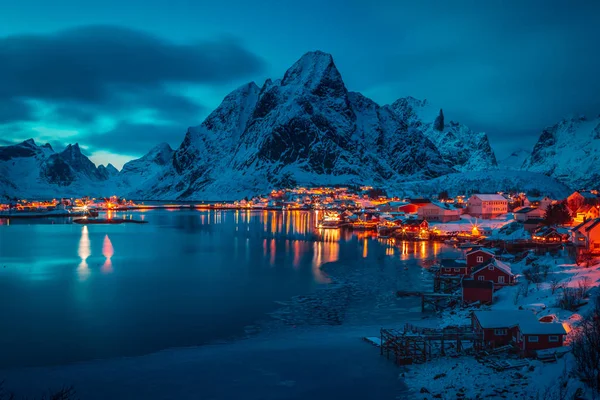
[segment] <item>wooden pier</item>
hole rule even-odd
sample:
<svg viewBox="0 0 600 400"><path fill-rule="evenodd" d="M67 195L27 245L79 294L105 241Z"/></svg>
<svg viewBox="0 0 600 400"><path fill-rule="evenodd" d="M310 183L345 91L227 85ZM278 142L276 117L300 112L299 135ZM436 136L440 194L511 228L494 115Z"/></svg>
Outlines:
<svg viewBox="0 0 600 400"><path fill-rule="evenodd" d="M469 349L473 349L477 351L482 348L483 338L481 334L475 334L470 326L460 326L437 329L421 328L407 324L403 330L389 329L382 328L380 331L380 354L385 355L388 359L393 355L396 365L404 365L416 363L424 363L431 360L437 356L444 356L448 353L462 353ZM471 346L465 346L465 342L471 344Z"/></svg>

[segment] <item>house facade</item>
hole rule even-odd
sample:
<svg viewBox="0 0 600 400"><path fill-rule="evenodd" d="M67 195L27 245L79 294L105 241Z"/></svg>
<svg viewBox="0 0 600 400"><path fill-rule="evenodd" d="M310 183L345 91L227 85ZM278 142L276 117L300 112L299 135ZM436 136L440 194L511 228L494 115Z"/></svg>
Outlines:
<svg viewBox="0 0 600 400"><path fill-rule="evenodd" d="M567 228L561 228L544 226L535 230L532 235L532 239L534 242L550 244L556 243L560 243L565 242L569 240L569 233Z"/></svg>
<svg viewBox="0 0 600 400"><path fill-rule="evenodd" d="M527 311L496 310L498 311L475 311L472 315L472 327L474 332L482 335L484 347L497 347L512 343L516 345L523 355L528 355L538 350L544 350L563 346L566 334L564 327L559 323L545 323L539 322L533 314Z"/></svg>
<svg viewBox="0 0 600 400"><path fill-rule="evenodd" d="M543 219L545 215L545 210L540 207L534 208L536 207L522 207L513 211L514 219L520 222L524 222L530 219Z"/></svg>
<svg viewBox="0 0 600 400"><path fill-rule="evenodd" d="M585 204L596 205L600 202L597 196L589 192L584 192L574 191L571 195L567 197L567 203L568 207L572 212L574 217L579 208Z"/></svg>
<svg viewBox="0 0 600 400"><path fill-rule="evenodd" d="M600 205L583 204L583 205L579 207L573 216L574 222L580 223L591 219L595 219L600 217Z"/></svg>
<svg viewBox="0 0 600 400"><path fill-rule="evenodd" d="M417 213L419 217L417 218L429 221L444 222L456 221L460 219L460 215L462 214L462 210L456 208L452 205L447 203L435 202L430 203L426 204L419 208Z"/></svg>
<svg viewBox="0 0 600 400"><path fill-rule="evenodd" d="M478 302L482 304L492 304L493 301L494 285L492 281L480 281L465 278L461 281L462 291L462 302L466 305Z"/></svg>
<svg viewBox="0 0 600 400"><path fill-rule="evenodd" d="M600 252L600 217L592 220L588 220L574 227L571 232L571 238L575 246L581 247L592 252Z"/></svg>
<svg viewBox="0 0 600 400"><path fill-rule="evenodd" d="M472 278L479 281L492 281L496 285L511 285L515 283L515 277L512 273L509 265L492 257L492 259L476 267L472 271Z"/></svg>
<svg viewBox="0 0 600 400"><path fill-rule="evenodd" d="M556 323L525 322L519 324L519 331L518 342L521 352L525 355L529 355L533 353L537 350L544 350L552 348L562 347L566 338L567 333L562 324Z"/></svg>
<svg viewBox="0 0 600 400"><path fill-rule="evenodd" d="M477 248L471 250L466 253L466 264L469 269L469 273L477 266L486 263L495 257L495 252L490 249L481 248Z"/></svg>
<svg viewBox="0 0 600 400"><path fill-rule="evenodd" d="M508 213L508 200L502 196L497 194L474 194L468 199L467 206L467 213L474 217L487 219L496 217L500 215Z"/></svg>

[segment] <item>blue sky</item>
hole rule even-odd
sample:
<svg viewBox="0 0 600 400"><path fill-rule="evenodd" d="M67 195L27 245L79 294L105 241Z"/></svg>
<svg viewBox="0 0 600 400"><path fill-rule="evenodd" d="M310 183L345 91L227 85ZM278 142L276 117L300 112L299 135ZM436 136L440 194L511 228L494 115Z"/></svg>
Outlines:
<svg viewBox="0 0 600 400"><path fill-rule="evenodd" d="M475 130L486 131L500 159L517 148L531 149L542 129L570 114L598 115L600 111L600 54L598 50L600 2L522 1L291 1L147 1L0 0L0 140L5 143L32 138L58 148L78 141L96 163L113 162L118 168L127 160L141 155L163 140L178 147L188 126L198 125L229 91L252 79L260 85L267 77L278 78L305 52L318 49L332 54L349 90L359 91L383 105L406 95L427 99L443 108L447 119L461 121Z"/></svg>

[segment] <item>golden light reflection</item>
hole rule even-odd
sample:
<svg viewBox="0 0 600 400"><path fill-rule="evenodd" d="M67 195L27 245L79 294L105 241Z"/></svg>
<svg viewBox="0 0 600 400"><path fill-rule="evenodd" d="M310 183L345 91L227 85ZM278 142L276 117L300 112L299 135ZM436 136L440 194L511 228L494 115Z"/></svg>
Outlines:
<svg viewBox="0 0 600 400"><path fill-rule="evenodd" d="M114 254L114 249L108 235L105 235L102 248L102 253L106 260L100 270L104 273L110 273L113 271L111 258Z"/></svg>
<svg viewBox="0 0 600 400"><path fill-rule="evenodd" d="M313 243L313 259L312 268L315 281L319 283L330 283L331 279L320 269L322 265L329 262L336 262L339 258L339 243L333 242L328 242L318 241Z"/></svg>
<svg viewBox="0 0 600 400"><path fill-rule="evenodd" d="M86 280L90 274L90 270L88 265L86 261L91 254L91 249L87 224L83 226L78 248L78 254L81 259L81 261L77 269L77 273L81 281Z"/></svg>
<svg viewBox="0 0 600 400"><path fill-rule="evenodd" d="M294 240L293 243L293 266L296 270L300 265L300 263L302 252L303 252L301 248L302 243L298 240Z"/></svg>
<svg viewBox="0 0 600 400"><path fill-rule="evenodd" d="M276 249L276 244L275 239L271 239L270 246L270 265L273 266L275 265Z"/></svg>
<svg viewBox="0 0 600 400"><path fill-rule="evenodd" d="M366 258L368 255L368 240L365 238L363 241L363 250L362 254L363 258Z"/></svg>

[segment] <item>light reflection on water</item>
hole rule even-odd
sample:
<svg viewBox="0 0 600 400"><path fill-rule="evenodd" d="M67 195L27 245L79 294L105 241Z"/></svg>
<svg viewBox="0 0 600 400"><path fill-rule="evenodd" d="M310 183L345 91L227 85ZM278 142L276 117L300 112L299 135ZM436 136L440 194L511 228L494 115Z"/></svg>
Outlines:
<svg viewBox="0 0 600 400"><path fill-rule="evenodd" d="M113 271L112 267L112 263L111 259L114 254L114 249L112 244L109 238L108 234L104 237L102 249L102 254L106 259L101 269L102 273L110 273Z"/></svg>
<svg viewBox="0 0 600 400"><path fill-rule="evenodd" d="M77 269L77 273L81 281L85 281L89 276L91 272L87 263L87 259L91 254L91 249L88 228L85 224L81 230L81 235L78 248L78 254L81 259L81 261Z"/></svg>
<svg viewBox="0 0 600 400"><path fill-rule="evenodd" d="M0 332L0 367L68 362L117 356L137 355L178 346L192 346L243 334L244 327L264 318L279 307L276 302L307 294L332 281L322 266L336 262L330 271L346 267L364 269L380 274L379 279L418 287L430 277L417 266L423 258L439 257L448 248L442 244L378 239L375 233L316 228L317 213L302 211L267 212L246 210L217 212L196 210L174 211L153 210L141 212L111 212L110 218L145 219L149 224L95 225L56 224L12 221L0 227L0 252L9 267L0 269L0 302L15 316L10 332ZM40 322L30 316L42 313L50 322L45 333L36 328ZM49 349L47 344L55 341L69 345ZM372 270L385 262L389 268Z"/></svg>

